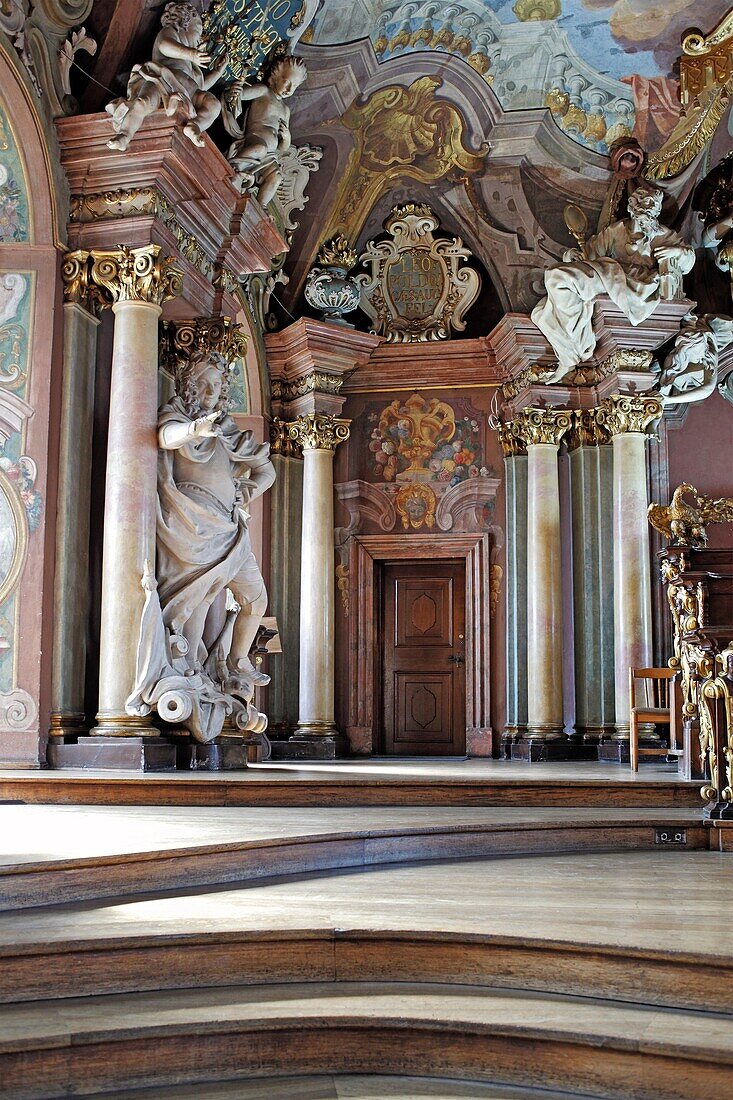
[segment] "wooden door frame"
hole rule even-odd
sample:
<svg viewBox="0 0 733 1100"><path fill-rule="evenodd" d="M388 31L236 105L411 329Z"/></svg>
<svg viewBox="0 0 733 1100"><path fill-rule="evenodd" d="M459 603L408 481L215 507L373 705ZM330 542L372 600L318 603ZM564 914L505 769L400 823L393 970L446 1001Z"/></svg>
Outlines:
<svg viewBox="0 0 733 1100"><path fill-rule="evenodd" d="M379 595L378 570L383 562L419 562L429 560L464 560L466 576L465 608L466 618L466 741L480 735L491 737L490 706L489 534L439 534L410 537L405 535L354 535L351 539L349 563L349 676L351 684L347 733L355 744L365 746L371 741L372 753L379 744L379 720L380 656L378 646L379 624Z"/></svg>

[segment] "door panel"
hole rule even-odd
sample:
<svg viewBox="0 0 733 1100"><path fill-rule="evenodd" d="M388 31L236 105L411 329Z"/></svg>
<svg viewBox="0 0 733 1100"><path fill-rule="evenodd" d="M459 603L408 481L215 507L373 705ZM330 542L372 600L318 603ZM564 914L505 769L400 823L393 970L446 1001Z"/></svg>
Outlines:
<svg viewBox="0 0 733 1100"><path fill-rule="evenodd" d="M381 606L383 746L385 753L399 755L462 755L465 751L465 563L441 561L384 565Z"/></svg>

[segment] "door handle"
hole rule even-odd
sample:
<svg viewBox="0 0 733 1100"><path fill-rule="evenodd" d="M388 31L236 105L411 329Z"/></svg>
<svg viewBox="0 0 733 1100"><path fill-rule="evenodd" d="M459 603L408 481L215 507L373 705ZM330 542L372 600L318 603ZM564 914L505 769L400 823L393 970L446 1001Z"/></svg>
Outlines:
<svg viewBox="0 0 733 1100"><path fill-rule="evenodd" d="M462 655L458 654L453 654L448 657L448 661L458 666L464 665L464 659Z"/></svg>

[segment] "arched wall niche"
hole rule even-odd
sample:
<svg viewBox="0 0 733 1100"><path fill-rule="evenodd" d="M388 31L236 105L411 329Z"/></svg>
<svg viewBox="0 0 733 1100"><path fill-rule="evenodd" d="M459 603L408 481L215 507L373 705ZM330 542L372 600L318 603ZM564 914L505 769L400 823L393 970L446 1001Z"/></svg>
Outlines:
<svg viewBox="0 0 733 1100"><path fill-rule="evenodd" d="M5 176L5 207L0 234L0 463L7 492L15 494L13 501L24 520L5 533L5 549L14 565L0 605L0 764L37 767L44 763L50 704L57 479L58 426L60 418L63 331L60 212L66 193L55 176L54 161L55 136L44 132L44 124L27 82L9 51L0 42L0 118L6 136L0 142L0 175Z"/></svg>

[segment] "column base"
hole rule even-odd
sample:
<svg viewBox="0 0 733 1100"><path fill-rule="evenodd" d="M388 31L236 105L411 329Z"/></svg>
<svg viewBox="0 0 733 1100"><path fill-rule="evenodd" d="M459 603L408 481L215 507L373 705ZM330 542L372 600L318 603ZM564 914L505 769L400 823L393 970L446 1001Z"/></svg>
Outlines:
<svg viewBox="0 0 733 1100"><path fill-rule="evenodd" d="M573 736L575 739L589 745L595 746L603 740L613 738L616 732L616 727L612 724L590 724L584 725L580 724L576 724Z"/></svg>
<svg viewBox="0 0 733 1100"><path fill-rule="evenodd" d="M83 769L124 770L143 772L152 771L176 771L176 744L156 734L152 736L99 736L93 735L81 736L75 742L54 737L49 743L47 752L48 766L54 769L72 768Z"/></svg>
<svg viewBox="0 0 733 1100"><path fill-rule="evenodd" d="M512 744L519 740L526 732L526 725L522 724L507 725L501 735L499 755L499 759L511 759L511 750Z"/></svg>
<svg viewBox="0 0 733 1100"><path fill-rule="evenodd" d="M80 712L64 712L62 713L52 713L50 717L49 738L61 737L74 738L88 734L89 728L85 714Z"/></svg>
<svg viewBox="0 0 733 1100"><path fill-rule="evenodd" d="M309 734L300 726L293 735L286 740L273 741L271 746L272 752L271 760L276 761L298 760L307 761L324 761L342 759L350 756L350 745L348 739L342 734L335 730L333 734Z"/></svg>
<svg viewBox="0 0 733 1100"><path fill-rule="evenodd" d="M566 736L550 738L532 737L531 731L529 731L511 745L511 760L529 763L557 761L565 761L584 758L577 753L582 750L582 746L574 745Z"/></svg>

